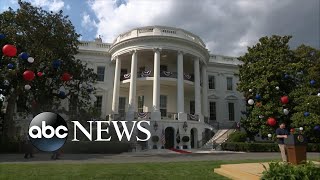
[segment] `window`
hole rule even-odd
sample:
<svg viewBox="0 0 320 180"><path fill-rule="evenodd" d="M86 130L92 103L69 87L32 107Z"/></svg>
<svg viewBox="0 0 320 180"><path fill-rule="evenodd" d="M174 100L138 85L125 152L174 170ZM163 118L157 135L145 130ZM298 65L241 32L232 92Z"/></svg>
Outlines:
<svg viewBox="0 0 320 180"><path fill-rule="evenodd" d="M230 121L234 121L235 120L235 116L234 103L228 103L228 107L229 119Z"/></svg>
<svg viewBox="0 0 320 180"><path fill-rule="evenodd" d="M102 81L103 82L104 81L105 71L105 67L103 66L98 66L97 69L97 81Z"/></svg>
<svg viewBox="0 0 320 180"><path fill-rule="evenodd" d="M160 72L165 71L167 71L167 66L165 65L160 65Z"/></svg>
<svg viewBox="0 0 320 180"><path fill-rule="evenodd" d="M123 76L123 75L128 73L128 70L126 69L121 69L121 76Z"/></svg>
<svg viewBox="0 0 320 180"><path fill-rule="evenodd" d="M160 95L160 107L161 117L165 117L167 114L167 96L163 95Z"/></svg>
<svg viewBox="0 0 320 180"><path fill-rule="evenodd" d="M227 90L233 90L233 78L231 77L227 77Z"/></svg>
<svg viewBox="0 0 320 180"><path fill-rule="evenodd" d="M190 101L190 114L195 114L195 101Z"/></svg>
<svg viewBox="0 0 320 180"><path fill-rule="evenodd" d="M217 120L216 117L216 102L210 102L209 104L210 120L212 120L216 121Z"/></svg>
<svg viewBox="0 0 320 180"><path fill-rule="evenodd" d="M119 114L123 114L121 115L125 114L126 99L125 97L119 97L119 101L118 110Z"/></svg>
<svg viewBox="0 0 320 180"><path fill-rule="evenodd" d="M209 82L209 89L215 89L215 76L210 75L208 78L208 82L209 80L208 84Z"/></svg>
<svg viewBox="0 0 320 180"><path fill-rule="evenodd" d="M139 68L139 72L141 73L145 71L145 67L144 66Z"/></svg>
<svg viewBox="0 0 320 180"><path fill-rule="evenodd" d="M97 110L100 111L101 111L102 103L102 96L96 96L97 100L95 103L95 108L99 109Z"/></svg>
<svg viewBox="0 0 320 180"><path fill-rule="evenodd" d="M143 112L144 102L144 96L138 96L138 112Z"/></svg>

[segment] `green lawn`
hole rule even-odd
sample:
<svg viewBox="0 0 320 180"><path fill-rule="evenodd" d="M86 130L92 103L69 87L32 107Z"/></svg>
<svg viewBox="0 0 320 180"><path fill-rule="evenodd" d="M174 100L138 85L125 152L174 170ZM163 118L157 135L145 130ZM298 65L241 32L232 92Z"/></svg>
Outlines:
<svg viewBox="0 0 320 180"><path fill-rule="evenodd" d="M63 164L59 163L51 164L0 164L0 180L10 179L29 180L27 179L34 180L39 179L43 180L58 179L60 180L67 179L139 179L137 180L146 179L199 179L209 179L214 180L223 179L227 179L217 174L213 173L213 169L218 167L222 164L254 162L262 162L264 161L250 160L244 160L240 161L213 161L191 162L182 162L160 163L138 163L116 164Z"/></svg>

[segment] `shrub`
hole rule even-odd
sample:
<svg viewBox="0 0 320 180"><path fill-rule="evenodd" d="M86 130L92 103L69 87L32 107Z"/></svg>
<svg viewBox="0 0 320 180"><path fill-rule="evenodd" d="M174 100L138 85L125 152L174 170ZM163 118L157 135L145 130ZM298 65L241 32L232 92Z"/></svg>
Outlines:
<svg viewBox="0 0 320 180"><path fill-rule="evenodd" d="M159 141L159 137L157 136L152 136L152 142L156 143L157 142Z"/></svg>
<svg viewBox="0 0 320 180"><path fill-rule="evenodd" d="M245 132L237 131L229 135L228 142L245 142L247 138L247 134Z"/></svg>
<svg viewBox="0 0 320 180"><path fill-rule="evenodd" d="M235 142L226 142L221 145L221 146L223 150L235 151L254 152L278 152L279 150L278 144L276 143L263 143L259 142L259 143L254 142L254 143ZM320 144L313 144L309 143L307 146L307 151L310 152L320 152Z"/></svg>
<svg viewBox="0 0 320 180"><path fill-rule="evenodd" d="M189 139L191 139L187 136L183 136L182 139L183 142L189 142Z"/></svg>
<svg viewBox="0 0 320 180"><path fill-rule="evenodd" d="M263 176L260 178L263 180L271 179L284 180L303 180L311 180L320 179L320 166L315 165L311 162L307 162L306 164L299 165L297 166L285 163L270 163L269 165L269 169L265 168L266 169L263 173Z"/></svg>

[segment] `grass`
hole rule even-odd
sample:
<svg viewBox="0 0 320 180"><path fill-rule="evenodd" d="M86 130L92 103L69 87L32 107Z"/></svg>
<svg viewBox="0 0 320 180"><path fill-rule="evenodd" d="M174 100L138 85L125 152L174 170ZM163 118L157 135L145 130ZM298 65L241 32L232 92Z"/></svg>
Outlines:
<svg viewBox="0 0 320 180"><path fill-rule="evenodd" d="M239 161L211 161L189 162L152 163L138 163L116 164L67 164L58 163L50 164L0 164L0 179L3 180L7 179L32 180L42 179L46 180L57 179L61 180L68 179L136 179L140 180L145 179L172 179L176 180L183 179L204 179L225 180L226 178L214 173L212 169L220 167L221 164L240 163L257 162L264 162L259 160L243 160ZM265 162L271 160L265 160Z"/></svg>

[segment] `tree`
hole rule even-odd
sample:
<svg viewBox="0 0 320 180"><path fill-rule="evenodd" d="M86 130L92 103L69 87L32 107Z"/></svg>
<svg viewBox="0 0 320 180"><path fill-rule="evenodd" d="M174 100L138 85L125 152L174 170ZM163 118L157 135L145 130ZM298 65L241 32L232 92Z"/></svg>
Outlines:
<svg viewBox="0 0 320 180"><path fill-rule="evenodd" d="M294 51L295 55L299 61L292 66L295 68L297 73L297 87L290 93L290 97L292 97L295 105L294 109L294 113L292 116L292 127L303 127L307 138L308 136L310 141L319 143L320 141L319 132L313 128L320 124L320 67L320 51L308 46L301 45Z"/></svg>
<svg viewBox="0 0 320 180"><path fill-rule="evenodd" d="M11 138L15 136L14 116L16 103L25 112L35 114L45 111L58 111L58 106L60 106L61 100L68 98L71 109L78 111L89 110L90 105L89 96L94 90L92 84L95 82L96 76L92 69L87 69L85 65L79 60L75 60L74 56L78 51L78 39L80 35L76 33L74 27L68 17L63 15L62 11L56 13L44 11L42 8L34 7L27 2L18 1L20 8L15 11L11 9L0 14L0 33L6 36L0 40L0 46L2 47L7 44L11 44L17 46L17 55L25 51L29 56L34 58L34 62L30 63L20 56L9 57L0 52L1 63L0 68L1 73L0 80L5 83L0 84L1 93L7 104L4 116L3 129L4 134L3 138ZM28 81L23 78L23 74L27 69L37 74L33 81ZM26 90L25 85L30 85L32 89ZM11 64L11 69L8 64Z"/></svg>
<svg viewBox="0 0 320 180"><path fill-rule="evenodd" d="M277 123L284 122L290 127L304 127L305 131L308 135L313 135L313 128L316 124L320 124L319 119L319 103L320 99L316 96L320 83L310 86L310 81L314 80L319 83L319 52L312 48L304 46L299 47L297 50L291 50L288 44L291 36L273 36L271 37L262 37L257 44L252 47L248 47L248 52L238 59L244 62L240 67L240 82L238 86L238 90L244 93L246 100L254 100L254 105L246 104L247 111L243 113L247 116L241 119L241 124L251 138L259 133L264 137L269 133L273 133L277 125L271 126L266 123L268 118L275 118ZM311 121L301 123L302 117L305 111L311 112L312 116L308 117ZM289 103L281 103L280 98L284 96L289 96Z"/></svg>

